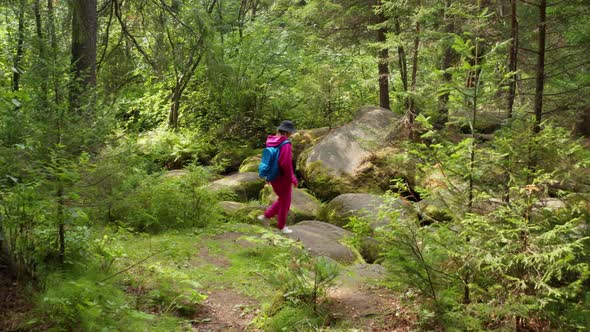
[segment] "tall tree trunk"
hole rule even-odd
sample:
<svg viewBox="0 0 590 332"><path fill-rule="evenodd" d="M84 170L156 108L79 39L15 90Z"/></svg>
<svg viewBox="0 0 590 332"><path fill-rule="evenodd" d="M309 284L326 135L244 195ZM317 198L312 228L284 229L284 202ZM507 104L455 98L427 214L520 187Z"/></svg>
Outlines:
<svg viewBox="0 0 590 332"><path fill-rule="evenodd" d="M46 103L49 97L49 73L47 52L46 43L43 33L43 28L41 12L40 5L40 0L36 0L33 7L35 18L37 39L39 51L39 57L41 61L40 66L41 86L41 90L43 98L43 102Z"/></svg>
<svg viewBox="0 0 590 332"><path fill-rule="evenodd" d="M389 53L388 49L384 44L379 51L378 63L379 85L379 102L381 108L390 109L389 86ZM383 26L377 30L377 41L382 44L386 43L386 38L387 28ZM387 20L382 12L378 16L379 23L385 23ZM381 5L381 1L379 1L379 5Z"/></svg>
<svg viewBox="0 0 590 332"><path fill-rule="evenodd" d="M398 61L400 73L400 78L403 88L405 94L408 90L408 84L407 63L407 59L404 47L400 44L398 47ZM401 33L401 25L398 16L394 20L394 25L395 31L394 29L395 34L399 36ZM402 102L407 103L406 97Z"/></svg>
<svg viewBox="0 0 590 332"><path fill-rule="evenodd" d="M80 108L80 95L84 94L87 88L96 85L96 59L97 37L97 0L75 0L71 3L73 7L72 18L72 64L74 75L74 81L71 88L70 100L74 109Z"/></svg>
<svg viewBox="0 0 590 332"><path fill-rule="evenodd" d="M13 63L13 68L12 91L20 91L21 67L21 63L24 53L24 19L26 7L26 0L20 0L19 4L18 21L17 44L16 52Z"/></svg>
<svg viewBox="0 0 590 332"><path fill-rule="evenodd" d="M509 70L511 73L509 84L508 98L507 103L507 118L512 119L514 101L516 92L516 75L517 67L518 45L518 31L517 8L517 0L510 0L511 4L511 40L509 54Z"/></svg>
<svg viewBox="0 0 590 332"><path fill-rule="evenodd" d="M59 50L58 49L57 39L55 27L55 14L53 4L53 0L47 0L48 22L48 36L50 47L50 58L51 62L50 69L50 73L52 80L53 85L54 101L57 106L61 103L61 96L58 77L55 72L56 70L58 54Z"/></svg>
<svg viewBox="0 0 590 332"><path fill-rule="evenodd" d="M418 115L418 111L416 107L414 98L413 94L416 89L417 79L418 66L418 62L420 43L420 35L421 29L419 20L417 21L415 26L416 32L416 36L414 40L414 47L412 59L412 74L411 78L410 91L412 94L408 98L408 104L407 113L409 123L412 128L415 117ZM419 9L421 5L421 1L417 1L418 9Z"/></svg>
<svg viewBox="0 0 590 332"><path fill-rule="evenodd" d="M451 84L452 80L452 75L449 71L453 63L455 56L454 50L452 48L452 44L449 40L452 33L454 33L455 28L453 19L449 18L448 12L451 5L452 0L445 0L444 11L442 15L444 23L445 40L443 44L443 51L441 65L443 83L447 85ZM449 115L448 104L450 93L445 86L445 92L439 96L439 117L437 121L437 126L442 127L448 122Z"/></svg>
<svg viewBox="0 0 590 332"><path fill-rule="evenodd" d="M65 262L65 232L64 203L65 205L64 198L64 188L61 180L59 180L57 192L56 192L58 204L57 207L58 229L58 260L62 266Z"/></svg>
<svg viewBox="0 0 590 332"><path fill-rule="evenodd" d="M535 121L533 130L535 134L540 132L541 128L543 105L544 84L545 74L546 28L546 18L547 0L541 0L539 4L539 14L538 37L537 63L536 70L536 83L534 105Z"/></svg>
<svg viewBox="0 0 590 332"><path fill-rule="evenodd" d="M174 86L171 96L172 102L170 107L169 118L169 125L170 129L175 130L179 129L178 128L178 121L180 105L180 99L182 95L183 94L179 91L180 87L180 82Z"/></svg>

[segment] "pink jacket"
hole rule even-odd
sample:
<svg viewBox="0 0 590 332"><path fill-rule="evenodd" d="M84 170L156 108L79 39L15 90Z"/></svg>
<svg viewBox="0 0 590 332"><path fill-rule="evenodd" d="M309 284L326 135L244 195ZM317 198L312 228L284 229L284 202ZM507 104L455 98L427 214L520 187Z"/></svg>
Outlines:
<svg viewBox="0 0 590 332"><path fill-rule="evenodd" d="M281 148L279 155L279 166L281 171L281 175L276 179L272 182L282 182L280 183L288 182L296 186L298 185L298 181L294 175L292 157L292 148L291 144L284 144ZM269 147L275 147L279 145L288 138L281 136L270 135L267 137L266 146Z"/></svg>

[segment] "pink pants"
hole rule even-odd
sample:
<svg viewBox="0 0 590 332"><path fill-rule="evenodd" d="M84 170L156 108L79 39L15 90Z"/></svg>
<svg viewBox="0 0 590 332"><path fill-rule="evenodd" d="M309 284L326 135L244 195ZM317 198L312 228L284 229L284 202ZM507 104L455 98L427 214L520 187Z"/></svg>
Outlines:
<svg viewBox="0 0 590 332"><path fill-rule="evenodd" d="M269 208L265 211L264 216L269 219L277 215L278 226L279 230L285 228L288 213L290 208L292 196L292 184L289 178L285 176L281 176L276 180L270 183L278 198Z"/></svg>

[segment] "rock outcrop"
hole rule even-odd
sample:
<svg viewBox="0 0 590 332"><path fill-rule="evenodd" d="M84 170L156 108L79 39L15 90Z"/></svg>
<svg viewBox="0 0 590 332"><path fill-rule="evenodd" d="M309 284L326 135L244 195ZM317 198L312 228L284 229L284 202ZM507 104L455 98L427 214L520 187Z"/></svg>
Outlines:
<svg viewBox="0 0 590 332"><path fill-rule="evenodd" d="M303 221L289 228L294 231L289 236L290 238L301 241L304 247L310 251L314 256L327 256L342 264L352 264L357 258L355 252L340 242L346 237L351 235L351 233L339 227L319 221Z"/></svg>
<svg viewBox="0 0 590 332"><path fill-rule="evenodd" d="M244 173L236 173L225 177L209 184L208 189L213 192L222 193L220 194L226 193L230 196L235 196L234 198L239 201L245 202L257 199L260 191L261 191L265 184L264 180L259 177L258 173L250 172Z"/></svg>
<svg viewBox="0 0 590 332"><path fill-rule="evenodd" d="M382 192L389 188L391 178L407 178L406 171L412 169L403 158L390 158L394 155L401 154L401 150L392 149L387 143L395 137L395 126L399 118L396 114L388 110L376 107L366 107L360 111L352 122L332 130L315 144L303 152L298 159L298 169L304 178L306 186L318 197L325 200L331 199L342 193L357 192ZM395 161L400 161L402 165L395 165ZM379 153L386 149L387 153Z"/></svg>

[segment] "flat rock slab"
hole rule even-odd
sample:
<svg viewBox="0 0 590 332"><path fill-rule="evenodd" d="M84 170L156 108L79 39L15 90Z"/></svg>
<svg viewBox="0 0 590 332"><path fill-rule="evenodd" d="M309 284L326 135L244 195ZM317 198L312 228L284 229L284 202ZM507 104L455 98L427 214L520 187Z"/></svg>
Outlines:
<svg viewBox="0 0 590 332"><path fill-rule="evenodd" d="M294 231L289 236L290 238L301 241L304 247L310 251L315 256L327 256L342 264L349 264L355 261L357 257L353 251L339 242L345 237L351 235L350 232L339 227L326 223L318 221L303 221L289 228Z"/></svg>
<svg viewBox="0 0 590 332"><path fill-rule="evenodd" d="M246 172L244 173L235 173L216 181L212 182L208 187L208 189L215 192L226 191L235 194L237 200L244 201L252 200L258 198L258 194L265 184L264 180L259 177L257 173L253 172Z"/></svg>

